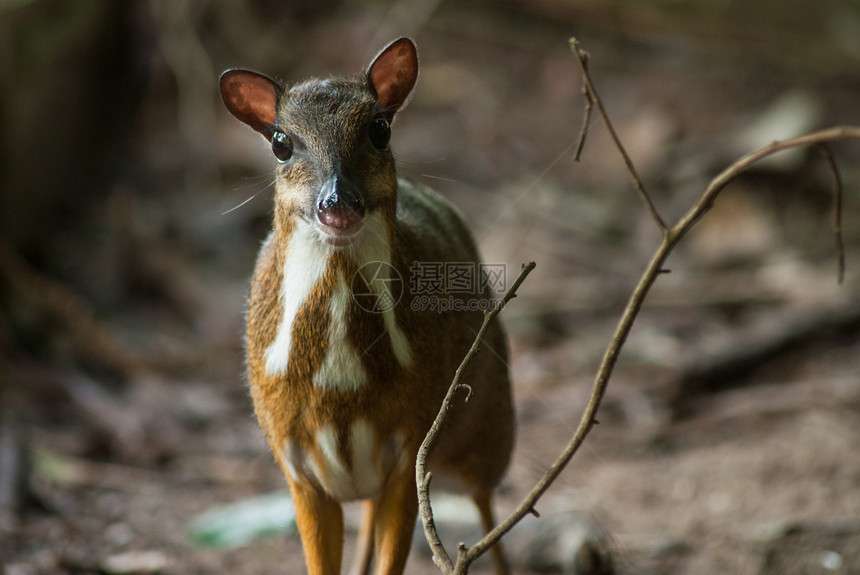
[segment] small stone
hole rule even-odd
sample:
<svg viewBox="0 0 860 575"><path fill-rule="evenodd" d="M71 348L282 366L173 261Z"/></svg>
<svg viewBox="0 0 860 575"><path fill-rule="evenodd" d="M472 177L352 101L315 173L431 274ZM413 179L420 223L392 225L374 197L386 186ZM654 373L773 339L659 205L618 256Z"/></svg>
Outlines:
<svg viewBox="0 0 860 575"><path fill-rule="evenodd" d="M844 561L842 555L832 550L825 550L819 556L819 564L825 569L829 571L838 571L842 566Z"/></svg>
<svg viewBox="0 0 860 575"><path fill-rule="evenodd" d="M108 540L115 545L122 546L129 544L133 540L134 536L131 526L127 523L123 522L120 522L109 525L105 530L105 535Z"/></svg>
<svg viewBox="0 0 860 575"><path fill-rule="evenodd" d="M123 574L152 573L158 572L166 568L169 563L167 556L162 552L154 550L146 551L132 551L118 554L108 557L102 562L101 567L105 573L119 575Z"/></svg>

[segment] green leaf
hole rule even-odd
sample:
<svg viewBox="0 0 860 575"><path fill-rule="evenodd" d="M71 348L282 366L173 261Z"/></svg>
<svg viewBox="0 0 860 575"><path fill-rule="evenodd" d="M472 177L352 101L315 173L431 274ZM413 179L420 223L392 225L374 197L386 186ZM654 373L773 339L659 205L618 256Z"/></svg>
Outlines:
<svg viewBox="0 0 860 575"><path fill-rule="evenodd" d="M241 546L263 537L279 534L295 533L296 529L294 505L286 492L277 492L209 509L191 520L188 525L187 534L192 543L203 547L233 548Z"/></svg>

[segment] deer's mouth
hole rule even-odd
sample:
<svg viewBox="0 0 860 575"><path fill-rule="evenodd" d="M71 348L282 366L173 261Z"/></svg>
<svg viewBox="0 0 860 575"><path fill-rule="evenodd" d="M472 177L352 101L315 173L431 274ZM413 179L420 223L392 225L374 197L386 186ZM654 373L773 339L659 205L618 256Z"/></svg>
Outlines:
<svg viewBox="0 0 860 575"><path fill-rule="evenodd" d="M357 218L352 214L337 214L318 212L317 217L317 228L321 233L325 242L336 247L344 247L350 245L356 241L363 227L363 218Z"/></svg>
<svg viewBox="0 0 860 575"><path fill-rule="evenodd" d="M317 219L325 231L334 235L352 234L360 228L364 217L364 210L341 206L337 206L326 209L317 208Z"/></svg>

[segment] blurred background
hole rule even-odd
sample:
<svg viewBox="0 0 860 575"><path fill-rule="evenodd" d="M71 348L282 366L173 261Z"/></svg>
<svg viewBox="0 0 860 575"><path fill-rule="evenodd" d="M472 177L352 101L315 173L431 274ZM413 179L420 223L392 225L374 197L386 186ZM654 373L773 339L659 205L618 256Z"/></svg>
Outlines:
<svg viewBox="0 0 860 575"><path fill-rule="evenodd" d="M437 188L465 212L488 262L506 264L510 283L525 260L539 264L504 315L510 333L519 425L518 447L499 500L501 511L513 509L572 435L589 394L592 378L627 297L659 241L659 233L632 187L622 161L596 117L580 163L572 158L583 115L580 73L567 41L574 35L590 54L590 72L614 125L665 220L674 221L687 211L712 177L736 158L773 140L836 124L860 124L860 2L839 0L617 0L206 1L10 0L0 2L0 562L6 575L46 573L122 573L301 572L301 544L282 519L274 522L288 533L240 544L207 541L191 525L198 514L284 488L253 418L242 369L243 300L257 249L270 225L273 160L264 140L226 113L217 91L217 77L226 67L250 67L284 80L359 72L388 41L407 34L419 45L422 72L411 102L395 122L393 144L400 175ZM840 286L831 223L833 177L819 149L798 150L776 156L737 179L671 257L625 347L592 436L538 508L543 515L512 532L508 545L517 572L618 573L857 573L860 564L860 143L832 145L845 187L842 203L847 272ZM415 545L409 572L436 573L428 555ZM471 519L455 516L441 530L455 533Z"/></svg>

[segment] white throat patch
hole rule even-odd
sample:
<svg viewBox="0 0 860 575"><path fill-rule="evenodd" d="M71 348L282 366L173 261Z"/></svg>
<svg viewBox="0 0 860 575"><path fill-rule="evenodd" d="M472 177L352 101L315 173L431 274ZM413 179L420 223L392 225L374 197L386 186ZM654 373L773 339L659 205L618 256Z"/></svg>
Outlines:
<svg viewBox="0 0 860 575"><path fill-rule="evenodd" d="M297 313L315 285L325 273L330 258L335 248L320 240L319 233L311 224L299 221L290 236L286 250L280 299L284 310L276 337L265 353L267 372L272 376L286 374L291 350L291 332ZM359 358L369 350L354 350L347 337L347 317L352 295L344 278L338 278L329 305L328 349L320 369L314 376L314 385L328 389L356 390L366 382L367 376ZM359 267L370 262L382 262L390 265L391 255L387 225L381 213L374 213L366 217L360 237L346 251ZM395 357L404 368L411 363L411 348L407 338L396 322L395 307L383 311L383 319ZM386 287L385 278L377 278L369 287L379 295Z"/></svg>

